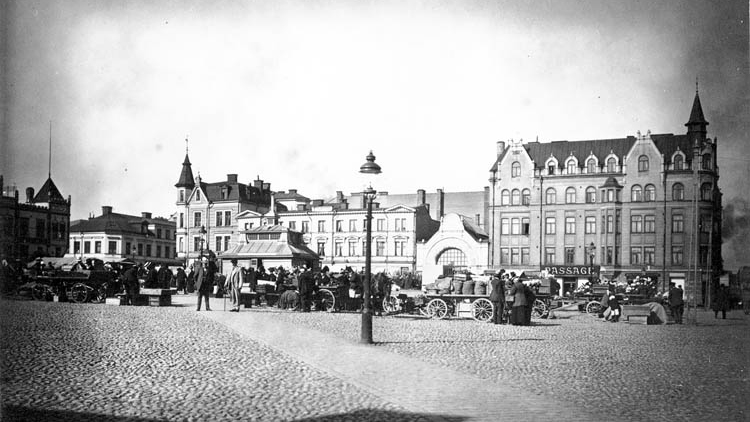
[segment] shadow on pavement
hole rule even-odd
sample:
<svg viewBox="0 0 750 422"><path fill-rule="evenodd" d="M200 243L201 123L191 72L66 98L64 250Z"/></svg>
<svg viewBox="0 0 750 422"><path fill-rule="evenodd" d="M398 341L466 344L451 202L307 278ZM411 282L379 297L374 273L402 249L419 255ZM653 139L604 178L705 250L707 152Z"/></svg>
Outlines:
<svg viewBox="0 0 750 422"><path fill-rule="evenodd" d="M2 407L0 414L0 419L4 422L38 422L53 422L57 421L64 422L74 421L89 422L156 422L160 420L140 417L131 417L108 415L92 413L61 410L54 410L38 409L21 406L7 405Z"/></svg>
<svg viewBox="0 0 750 422"><path fill-rule="evenodd" d="M425 421L442 420L453 422L460 422L468 420L469 418L461 416L424 413L415 413L370 409L363 409L352 412L298 419L294 419L295 422L330 422L342 421L393 422L409 422L423 420Z"/></svg>
<svg viewBox="0 0 750 422"><path fill-rule="evenodd" d="M526 338L520 339L491 339L473 340L469 341L465 340L459 340L455 341L451 340L425 340L403 341L389 341L375 342L375 344L422 344L431 343L454 344L466 344L477 343L481 344L492 343L499 343L519 341L525 342L528 341L547 341L547 339L537 338Z"/></svg>

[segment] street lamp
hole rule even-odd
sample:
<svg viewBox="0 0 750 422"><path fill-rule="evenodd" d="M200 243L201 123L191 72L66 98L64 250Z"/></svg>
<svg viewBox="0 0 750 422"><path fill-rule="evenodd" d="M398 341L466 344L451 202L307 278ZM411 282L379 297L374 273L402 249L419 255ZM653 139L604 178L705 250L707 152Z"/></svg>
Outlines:
<svg viewBox="0 0 750 422"><path fill-rule="evenodd" d="M593 242L591 242L589 246L589 250L590 266L593 266L594 264L594 260L596 248Z"/></svg>
<svg viewBox="0 0 750 422"><path fill-rule="evenodd" d="M201 226L200 232L200 254L198 258L200 260L202 260L203 254L203 247L205 239L206 230L205 226Z"/></svg>
<svg viewBox="0 0 750 422"><path fill-rule="evenodd" d="M371 248L372 226L371 228L372 212L372 204L377 192L370 184L363 192L363 196L367 204L366 227L365 279L363 285L363 306L361 326L361 334L360 343L369 344L373 344L372 331L372 314L370 306L371 298L371 259L372 253ZM375 157L371 151L366 157L366 161L360 168L360 173L368 175L376 175L381 173L381 169L379 165L375 163Z"/></svg>

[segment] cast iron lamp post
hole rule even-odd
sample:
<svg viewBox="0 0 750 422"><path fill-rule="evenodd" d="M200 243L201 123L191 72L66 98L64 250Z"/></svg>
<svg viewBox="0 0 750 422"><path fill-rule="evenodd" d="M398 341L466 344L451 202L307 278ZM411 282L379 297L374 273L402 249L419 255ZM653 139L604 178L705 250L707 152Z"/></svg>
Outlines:
<svg viewBox="0 0 750 422"><path fill-rule="evenodd" d="M201 260L202 262L203 252L203 246L204 244L206 231L205 226L201 226L200 233L200 254L198 258L200 262Z"/></svg>
<svg viewBox="0 0 750 422"><path fill-rule="evenodd" d="M371 290L371 258L372 254L371 247L372 227L371 229L372 211L372 204L376 194L376 190L370 184L363 192L363 196L366 202L367 209L366 220L366 234L365 273L365 277L363 285L363 306L361 326L361 334L360 343L369 344L373 344L372 331ZM375 163L375 157L371 150L365 159L367 160L360 168L360 173L368 175L376 175L381 173L381 167Z"/></svg>

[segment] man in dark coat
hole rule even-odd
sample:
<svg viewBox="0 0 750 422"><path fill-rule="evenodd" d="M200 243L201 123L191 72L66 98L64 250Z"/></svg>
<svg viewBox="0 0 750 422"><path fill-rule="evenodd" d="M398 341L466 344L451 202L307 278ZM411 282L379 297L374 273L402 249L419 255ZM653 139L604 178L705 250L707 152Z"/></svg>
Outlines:
<svg viewBox="0 0 750 422"><path fill-rule="evenodd" d="M491 287L491 291L489 299L493 305L493 309L492 322L495 324L499 324L503 323L502 317L503 317L505 297L504 290L504 284L502 280L502 276L505 271L501 269L492 278L490 283Z"/></svg>
<svg viewBox="0 0 750 422"><path fill-rule="evenodd" d="M159 286L158 273L156 269L154 263L148 262L145 267L147 271L146 280L144 284L144 288L158 288Z"/></svg>
<svg viewBox="0 0 750 422"><path fill-rule="evenodd" d="M197 293L197 311L200 311L203 298L205 297L206 311L211 311L209 303L209 296L212 290L213 281L209 269L209 264L207 258L203 258L201 263L195 272L194 282Z"/></svg>
<svg viewBox="0 0 750 422"><path fill-rule="evenodd" d="M300 310L303 312L310 312L311 305L312 299L312 295L314 287L314 279L312 274L308 267L304 266L298 278L298 288L300 296Z"/></svg>
<svg viewBox="0 0 750 422"><path fill-rule="evenodd" d="M124 272L122 276L122 283L124 288L125 294L125 305L135 305L135 299L139 293L138 265L133 265Z"/></svg>
<svg viewBox="0 0 750 422"><path fill-rule="evenodd" d="M683 324L684 304L684 291L680 287L675 285L675 283L670 283L670 288L668 296L669 305L674 319L676 324Z"/></svg>
<svg viewBox="0 0 750 422"><path fill-rule="evenodd" d="M161 289L170 289L173 275L172 271L168 267L167 265L161 265L158 271L158 277L159 285Z"/></svg>
<svg viewBox="0 0 750 422"><path fill-rule="evenodd" d="M177 292L181 292L187 294L187 275L182 267L179 267L175 276L177 287Z"/></svg>

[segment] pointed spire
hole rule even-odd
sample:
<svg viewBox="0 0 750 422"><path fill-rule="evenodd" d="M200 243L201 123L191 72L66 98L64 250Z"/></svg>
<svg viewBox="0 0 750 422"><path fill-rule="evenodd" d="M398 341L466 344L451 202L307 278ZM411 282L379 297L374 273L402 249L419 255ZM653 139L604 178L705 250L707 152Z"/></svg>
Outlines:
<svg viewBox="0 0 750 422"><path fill-rule="evenodd" d="M710 124L705 120L697 88L697 79L696 82L696 92L689 120L685 125L688 128L687 133L695 145L702 143L705 139L707 132L707 126Z"/></svg>
<svg viewBox="0 0 750 422"><path fill-rule="evenodd" d="M187 136L185 140L186 144L186 154L185 158L183 162L182 170L178 181L175 187L180 188L186 188L191 189L195 186L193 172L192 174L192 169L188 154L188 147L187 145L188 141Z"/></svg>

